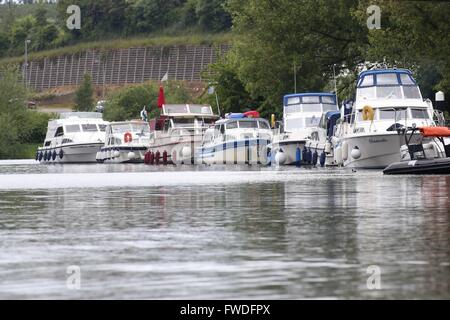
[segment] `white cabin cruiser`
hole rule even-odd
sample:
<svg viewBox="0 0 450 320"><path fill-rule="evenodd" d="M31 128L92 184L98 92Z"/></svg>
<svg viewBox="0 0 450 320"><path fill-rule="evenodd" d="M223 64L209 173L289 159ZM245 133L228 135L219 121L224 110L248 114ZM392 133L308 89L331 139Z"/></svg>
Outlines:
<svg viewBox="0 0 450 320"><path fill-rule="evenodd" d="M302 93L288 95L284 97L283 120L283 125L274 136L273 141L270 147L272 156L272 160L281 165L302 164L313 164L313 158L318 152L323 153L319 149L319 144L314 144L314 151L309 147L305 147L307 143L311 141L312 136L317 133L317 128L324 113L338 110L337 99L335 94L329 93ZM326 137L326 130L323 130Z"/></svg>
<svg viewBox="0 0 450 320"><path fill-rule="evenodd" d="M143 163L145 155L147 151L151 133L148 122L138 120L134 121L118 122L111 123L107 126L106 131L105 143L97 155L97 161L101 163Z"/></svg>
<svg viewBox="0 0 450 320"><path fill-rule="evenodd" d="M105 129L108 123L102 119L102 114L93 112L73 112L69 113L62 113L59 119L49 121L47 134L43 147L39 148L36 154L36 160L42 163L85 163L96 162L96 154L104 144L105 136Z"/></svg>
<svg viewBox="0 0 450 320"><path fill-rule="evenodd" d="M201 145L204 133L219 117L213 111L211 106L207 105L192 105L188 104L174 105L162 105L162 115L157 119L150 120L150 125L152 129L146 162L149 164L169 163L178 164L194 164L194 157L195 149Z"/></svg>
<svg viewBox="0 0 450 320"><path fill-rule="evenodd" d="M211 164L222 164L226 165L231 164L261 164L265 165L269 163L268 152L268 145L272 142L273 134L268 121L259 117L257 112L252 111L245 114L228 114L226 119L222 119L216 122L214 126L208 129L205 133L202 145L196 152L196 160L198 163Z"/></svg>
<svg viewBox="0 0 450 320"><path fill-rule="evenodd" d="M337 164L355 168L384 168L392 163L400 161L399 151L404 142L403 137L396 131L401 128L415 126L419 127L434 126L433 116L434 112L432 105L424 101L419 88L410 71L401 69L365 70L358 77L356 101L350 114L345 114L345 108L341 109L341 121L336 127L333 139L334 157Z"/></svg>

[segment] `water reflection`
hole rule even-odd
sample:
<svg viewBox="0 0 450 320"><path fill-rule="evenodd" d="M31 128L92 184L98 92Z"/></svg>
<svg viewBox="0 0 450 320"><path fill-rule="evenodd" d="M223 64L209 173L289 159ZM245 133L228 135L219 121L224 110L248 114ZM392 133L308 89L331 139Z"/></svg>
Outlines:
<svg viewBox="0 0 450 320"><path fill-rule="evenodd" d="M238 167L246 179L235 183L221 183L193 184L205 171L211 172L212 168L205 167L191 173L185 168L159 168L171 172L183 171L193 183L179 186L164 182L154 186L144 186L26 190L0 190L0 298L185 298L208 299L259 298L263 299L332 298L450 298L449 281L449 201L450 181L448 177L385 177L374 171L351 172L331 170L266 169L247 171ZM42 173L44 178L51 170L63 170L57 173L62 179L75 171L99 173L118 172L128 177L128 168L87 166L82 168L55 166ZM65 268L70 265L80 265L83 273L83 290L75 292L65 288ZM369 291L366 286L367 268L372 264L382 268L382 291ZM25 164L21 174L38 173L43 168ZM218 179L230 178L233 172L217 172ZM137 172L152 170L144 166L134 166ZM173 176L149 175L161 178Z"/></svg>

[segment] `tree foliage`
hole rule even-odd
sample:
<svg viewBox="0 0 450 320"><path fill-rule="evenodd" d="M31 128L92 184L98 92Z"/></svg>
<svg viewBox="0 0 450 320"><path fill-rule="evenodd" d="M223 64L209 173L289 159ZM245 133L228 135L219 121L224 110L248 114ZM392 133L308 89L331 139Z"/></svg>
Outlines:
<svg viewBox="0 0 450 320"><path fill-rule="evenodd" d="M21 75L17 68L9 66L0 69L0 128L2 128L2 133L0 136L0 159L9 159L14 158L20 155L20 145L25 144L35 144L42 143L45 137L49 115L33 111L27 110L25 103L28 93L22 83Z"/></svg>
<svg viewBox="0 0 450 320"><path fill-rule="evenodd" d="M94 105L94 99L93 95L94 93L91 76L90 74L86 73L84 76L83 81L77 90L75 94L75 109L78 111L93 111Z"/></svg>

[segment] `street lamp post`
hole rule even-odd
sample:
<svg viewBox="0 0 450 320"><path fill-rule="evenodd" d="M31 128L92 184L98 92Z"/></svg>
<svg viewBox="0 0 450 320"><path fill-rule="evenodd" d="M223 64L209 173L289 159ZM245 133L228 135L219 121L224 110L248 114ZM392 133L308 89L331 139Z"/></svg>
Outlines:
<svg viewBox="0 0 450 320"><path fill-rule="evenodd" d="M31 40L27 39L25 42L25 75L24 80L25 78L25 85L27 89L28 87L28 46L31 42Z"/></svg>

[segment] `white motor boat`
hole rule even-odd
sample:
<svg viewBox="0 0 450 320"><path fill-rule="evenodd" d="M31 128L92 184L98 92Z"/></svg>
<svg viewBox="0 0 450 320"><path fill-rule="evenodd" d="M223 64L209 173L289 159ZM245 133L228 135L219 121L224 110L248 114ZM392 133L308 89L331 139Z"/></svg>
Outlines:
<svg viewBox="0 0 450 320"><path fill-rule="evenodd" d="M268 121L259 117L257 112L252 111L245 114L228 114L226 119L222 119L216 122L214 126L208 129L205 133L201 147L197 149L196 161L199 163L210 164L222 164L226 165L231 164L261 164L265 165L269 163L268 152L268 145L272 142L273 134Z"/></svg>
<svg viewBox="0 0 450 320"><path fill-rule="evenodd" d="M152 131L148 147L149 153L147 163L152 164L164 163L183 164L193 164L195 151L201 144L205 130L211 126L219 117L213 113L212 106L206 105L195 105L184 104L180 105L162 105L162 113L159 118L151 120L150 124Z"/></svg>
<svg viewBox="0 0 450 320"><path fill-rule="evenodd" d="M59 119L49 121L46 138L43 147L39 148L36 154L36 160L42 163L87 163L96 162L96 154L104 144L105 138L105 129L108 123L102 119L102 113L86 112L74 112L70 113L62 113Z"/></svg>
<svg viewBox="0 0 450 320"><path fill-rule="evenodd" d="M151 134L148 122L137 120L136 121L116 122L109 124L106 129L106 134L105 143L97 155L97 161L101 163L143 163L146 152L147 152Z"/></svg>
<svg viewBox="0 0 450 320"><path fill-rule="evenodd" d="M273 161L280 165L305 164L312 164L317 163L317 155L323 153L324 148L323 144L316 143L319 139L319 131L324 133L322 138L325 142L326 130L317 130L321 119L324 113L338 110L337 99L335 94L329 93L302 93L288 95L284 97L283 120L283 126L279 128L274 136L273 141L270 147Z"/></svg>
<svg viewBox="0 0 450 320"><path fill-rule="evenodd" d="M337 164L353 168L384 168L392 163L400 161L399 151L404 142L403 137L397 133L399 129L415 126L420 127L434 126L433 116L434 112L432 105L423 100L420 90L410 71L401 69L366 70L360 74L358 79L356 100L350 113L346 115L345 108L341 109L341 121L337 126L332 140L333 146L334 159ZM419 138L419 134L412 139Z"/></svg>

